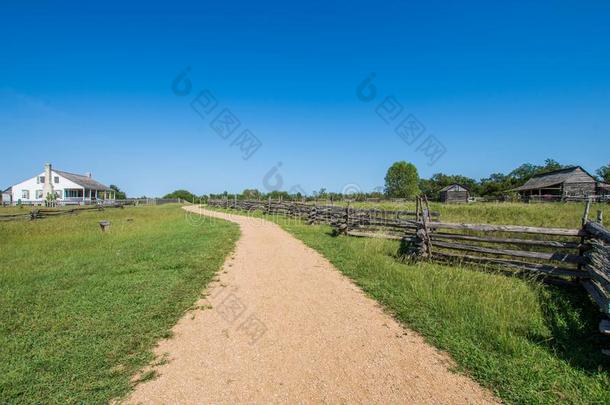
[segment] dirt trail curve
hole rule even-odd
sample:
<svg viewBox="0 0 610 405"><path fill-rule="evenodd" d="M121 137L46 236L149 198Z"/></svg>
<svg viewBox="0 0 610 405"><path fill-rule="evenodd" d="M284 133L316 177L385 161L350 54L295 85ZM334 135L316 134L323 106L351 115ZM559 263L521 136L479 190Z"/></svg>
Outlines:
<svg viewBox="0 0 610 405"><path fill-rule="evenodd" d="M451 372L449 358L424 342L423 338L411 330L403 328L325 259L273 223L237 215L225 214L188 207L188 211L229 220L240 224L242 234L234 253L226 262L217 282L210 286L207 298L200 301L199 305L211 305L207 309L188 314L174 327L174 337L160 343L156 354L166 354L169 362L157 368L160 378L138 385L128 403L190 403L194 404L281 403L469 403L491 403L497 400L467 377Z"/></svg>

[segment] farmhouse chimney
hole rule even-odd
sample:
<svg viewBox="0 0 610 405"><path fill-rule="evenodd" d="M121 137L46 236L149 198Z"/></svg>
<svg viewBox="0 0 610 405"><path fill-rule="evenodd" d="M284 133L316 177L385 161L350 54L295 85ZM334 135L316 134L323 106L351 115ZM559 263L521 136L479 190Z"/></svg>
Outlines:
<svg viewBox="0 0 610 405"><path fill-rule="evenodd" d="M91 178L92 178L92 173L90 172L86 172L85 175L86 177Z"/></svg>
<svg viewBox="0 0 610 405"><path fill-rule="evenodd" d="M53 193L52 172L52 166L50 163L46 163L48 164L45 164L44 176L43 195L43 199L46 199L47 195L51 194Z"/></svg>

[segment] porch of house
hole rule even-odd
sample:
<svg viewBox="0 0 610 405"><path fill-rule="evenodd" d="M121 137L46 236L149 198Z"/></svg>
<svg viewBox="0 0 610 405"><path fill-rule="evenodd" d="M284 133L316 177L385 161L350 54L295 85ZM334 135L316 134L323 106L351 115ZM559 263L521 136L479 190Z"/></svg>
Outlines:
<svg viewBox="0 0 610 405"><path fill-rule="evenodd" d="M64 189L63 196L61 199L64 203L81 204L94 203L102 201L114 201L116 196L116 195L114 190L101 190L87 189L82 188L78 189Z"/></svg>

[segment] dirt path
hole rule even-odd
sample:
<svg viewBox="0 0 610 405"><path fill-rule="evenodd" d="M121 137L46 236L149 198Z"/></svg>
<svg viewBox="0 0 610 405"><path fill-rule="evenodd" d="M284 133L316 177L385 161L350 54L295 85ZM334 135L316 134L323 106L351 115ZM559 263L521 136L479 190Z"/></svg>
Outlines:
<svg viewBox="0 0 610 405"><path fill-rule="evenodd" d="M189 403L208 404L230 403L487 403L495 401L494 397L468 378L451 372L449 358L424 342L421 336L402 327L320 255L276 225L266 221L187 207L189 211L230 220L240 224L242 234L233 256L228 259L216 282L198 305L211 307L188 314L174 327L174 338L161 342L157 351L159 355L166 354L169 362L157 368L160 378L138 385L129 403Z"/></svg>

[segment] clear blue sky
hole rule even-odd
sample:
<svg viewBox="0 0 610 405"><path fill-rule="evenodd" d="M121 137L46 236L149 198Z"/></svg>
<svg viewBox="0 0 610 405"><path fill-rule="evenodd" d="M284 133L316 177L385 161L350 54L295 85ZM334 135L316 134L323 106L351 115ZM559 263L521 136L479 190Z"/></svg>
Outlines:
<svg viewBox="0 0 610 405"><path fill-rule="evenodd" d="M366 190L382 185L386 168L397 159L415 162L423 178L440 171L480 178L492 172L506 172L524 162L540 163L549 156L563 163L579 164L591 171L610 162L610 5L608 1L491 2L315 1L300 2L141 2L141 6L109 1L87 6L84 2L4 2L0 9L0 131L2 150L1 188L36 174L48 160L63 171L90 172L101 182L118 184L132 196L162 194L181 187L199 193L238 191L249 186L264 189L263 178L278 161L285 190L297 184L309 192L323 187L338 191L351 182ZM405 108L398 119L413 113L427 130L412 146L403 141L374 111L386 96L393 96ZM228 141L221 138L209 127L213 117L201 118L189 104L203 89L210 89L219 103L213 115L228 107L242 123ZM247 161L231 142L246 128L262 141L262 147ZM417 145L432 133L444 146L447 152L432 165ZM367 103L356 97L357 86L373 71L377 98ZM190 66L191 94L179 97L172 92L172 80Z"/></svg>

